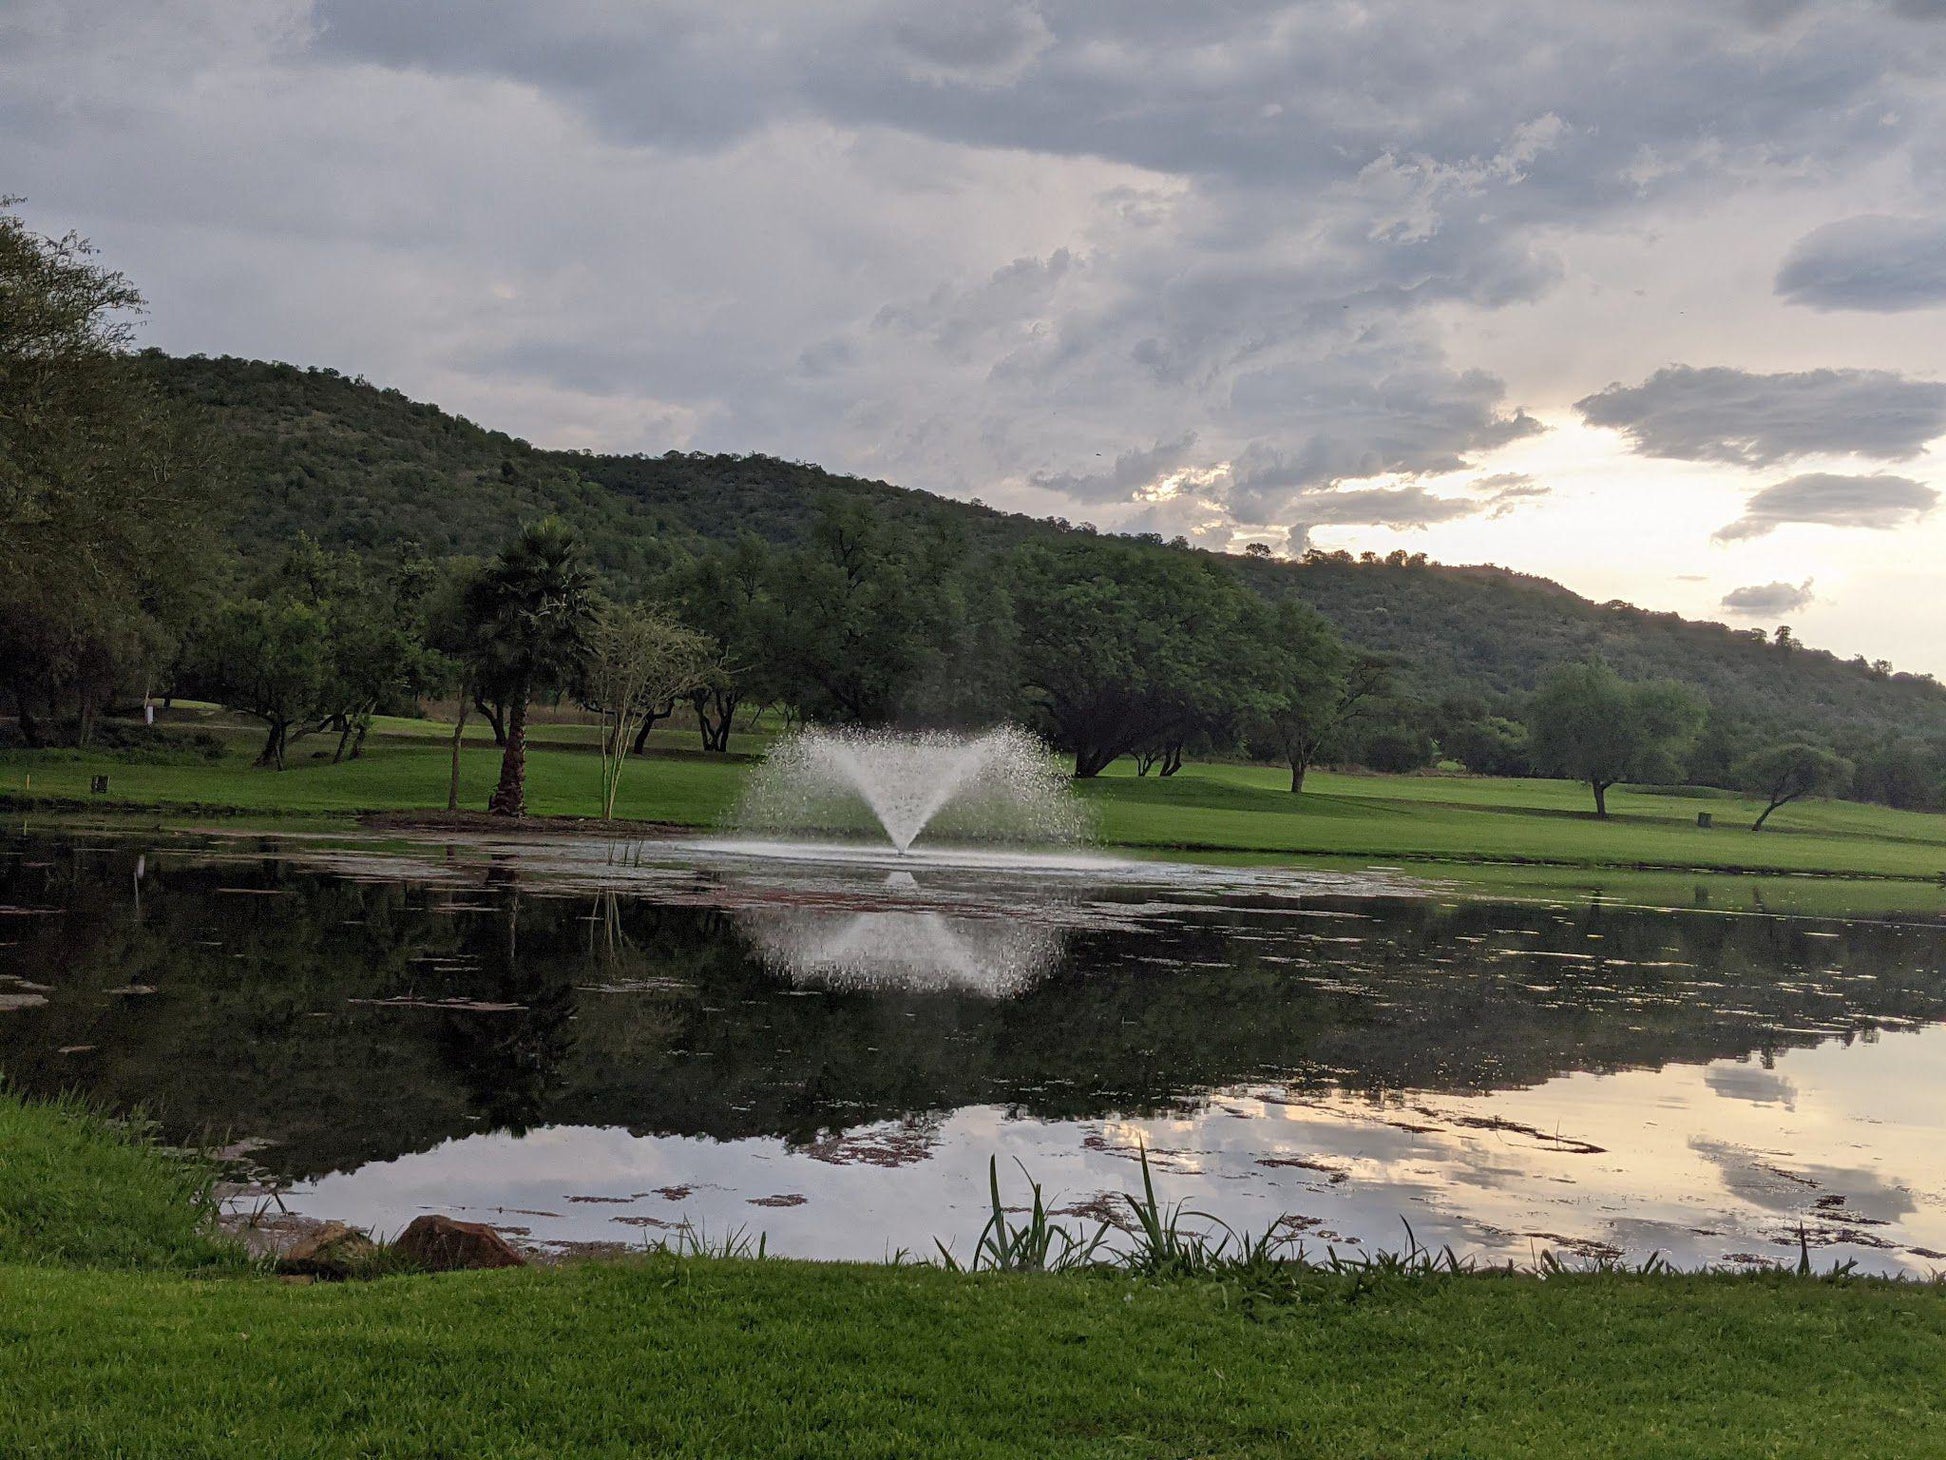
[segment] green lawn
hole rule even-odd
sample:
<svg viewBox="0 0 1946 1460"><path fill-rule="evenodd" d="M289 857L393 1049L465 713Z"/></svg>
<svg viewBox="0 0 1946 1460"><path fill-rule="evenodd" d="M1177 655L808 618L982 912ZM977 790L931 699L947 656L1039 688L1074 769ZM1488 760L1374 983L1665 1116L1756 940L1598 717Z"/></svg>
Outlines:
<svg viewBox="0 0 1946 1460"><path fill-rule="evenodd" d="M1117 1274L964 1276L930 1268L650 1257L562 1268L295 1287L213 1255L193 1231L197 1191L181 1187L182 1163L75 1109L26 1106L0 1096L0 1454L11 1456L1019 1456L1890 1456L1946 1453L1946 1286L1763 1276L1426 1276L1362 1282L1324 1275L1149 1282ZM7 1218L58 1211L59 1232ZM153 1196L175 1183L183 1200L172 1208Z"/></svg>
<svg viewBox="0 0 1946 1460"><path fill-rule="evenodd" d="M1946 1454L1946 1292L1880 1283L1837 1285L1782 1278L1470 1278L1406 1280L1353 1300L1345 1283L1318 1282L1297 1301L1258 1301L1217 1282L1141 1283L1118 1277L959 1276L928 1269L653 1259L543 1272L398 1278L329 1287L0 1266L0 1454L41 1455L833 1456L1329 1456L1890 1456Z"/></svg>
<svg viewBox="0 0 1946 1460"><path fill-rule="evenodd" d="M1078 789L1097 809L1099 836L1106 844L1207 853L1247 852L1388 862L1430 860L1593 868L1704 869L1936 880L1946 877L1946 817L1845 802L1801 802L1779 812L1762 834L1747 830L1760 808L1746 799L1713 792L1674 794L1621 787L1610 793L1611 820L1595 820L1586 787L1560 781L1313 773L1302 796L1291 797L1283 769L1227 764L1192 764L1174 779L1138 778L1126 761ZM331 765L328 741L301 741L290 768L279 774L250 766L248 731L235 730L233 751L218 763L66 752L0 754L0 794L18 805L58 803L311 816L444 806L448 762L444 727L429 721L382 721L361 760ZM624 818L715 825L733 804L761 739L747 739L731 757L706 756L686 729L659 729L651 753L628 767L617 810ZM598 771L590 725L538 725L530 758L529 808L537 814L589 816L597 805ZM483 809L499 763L484 727L475 725L463 757L462 805ZM100 803L88 795L89 779L100 772L110 775L110 796ZM1697 811L1710 811L1717 825L1707 831L1696 826Z"/></svg>
<svg viewBox="0 0 1946 1460"><path fill-rule="evenodd" d="M1173 779L1136 778L1131 767L1118 765L1082 792L1097 801L1103 838L1125 845L1246 850L1379 859L1532 862L1562 865L1818 872L1934 879L1946 874L1946 817L1846 802L1799 803L1779 812L1761 834L1747 829L1762 807L1728 794L1673 795L1623 787L1610 791L1610 819L1595 819L1586 787L1556 780L1312 773L1301 796L1290 796L1287 773L1274 768L1217 764L1190 766ZM1710 811L1716 825L1707 831L1695 824L1698 811Z"/></svg>

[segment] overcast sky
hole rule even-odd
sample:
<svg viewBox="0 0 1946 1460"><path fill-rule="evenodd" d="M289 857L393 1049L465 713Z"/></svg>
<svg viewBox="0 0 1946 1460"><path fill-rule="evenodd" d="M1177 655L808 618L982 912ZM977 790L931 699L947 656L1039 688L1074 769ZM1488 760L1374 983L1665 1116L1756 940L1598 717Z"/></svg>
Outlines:
<svg viewBox="0 0 1946 1460"><path fill-rule="evenodd" d="M1787 620L1805 641L1946 675L1946 516L1936 442L1946 435L1946 0L1540 0L1397 4L1011 0L844 0L771 5L722 0L6 0L0 7L0 184L43 231L83 230L150 296L149 343L335 366L553 447L763 451L1021 510L1230 546L1396 548L1544 573L1587 595L1765 628Z"/></svg>

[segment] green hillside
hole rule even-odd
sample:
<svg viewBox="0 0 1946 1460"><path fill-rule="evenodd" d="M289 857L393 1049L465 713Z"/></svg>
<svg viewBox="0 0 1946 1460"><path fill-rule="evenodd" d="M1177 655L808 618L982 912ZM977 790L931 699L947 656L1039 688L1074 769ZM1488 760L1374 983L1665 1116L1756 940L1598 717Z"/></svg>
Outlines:
<svg viewBox="0 0 1946 1460"><path fill-rule="evenodd" d="M152 352L143 358L166 388L207 410L230 446L241 495L232 532L247 561L265 561L301 532L382 560L415 549L436 556L491 553L520 521L553 512L581 529L603 574L619 589L640 588L680 552L749 532L781 545L800 540L822 499L835 495L867 500L878 517L946 536L962 554L984 554L1081 530L768 457L689 454L619 456L545 450L338 372L227 358L174 358ZM1314 555L1302 564L1239 556L1218 558L1271 599L1298 596L1322 612L1353 645L1399 656L1404 687L1426 701L1466 695L1500 706L1530 690L1552 665L1598 653L1629 678L1671 677L1698 688L1731 719L1833 736L1946 735L1946 691L1928 677L1902 674L1799 645L1780 647L1761 634L1616 604L1595 604L1548 580L1490 567Z"/></svg>

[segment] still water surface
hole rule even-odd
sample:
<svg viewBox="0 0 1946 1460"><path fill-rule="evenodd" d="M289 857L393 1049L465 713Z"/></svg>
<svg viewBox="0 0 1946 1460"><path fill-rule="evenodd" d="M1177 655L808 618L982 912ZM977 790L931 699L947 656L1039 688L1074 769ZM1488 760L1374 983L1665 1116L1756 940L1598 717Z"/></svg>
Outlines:
<svg viewBox="0 0 1946 1460"><path fill-rule="evenodd" d="M998 1156L1007 1193L1025 1198L1020 1162L1075 1224L1118 1218L1146 1146L1163 1195L1253 1231L1275 1223L1311 1248L1402 1248L1407 1237L1491 1260L1660 1253L1684 1265L1795 1262L1801 1225L1817 1256L1886 1271L1946 1268L1946 921L1928 912L1848 918L1774 915L1734 882L1699 885L1697 907L1659 911L1594 900L1481 900L1399 875L1195 868L1075 856L1048 863L940 854L897 862L699 843L467 842L391 849L318 843L14 837L0 844L0 1075L25 1090L79 1089L157 1114L172 1136L237 1144L293 1210L393 1231L427 1209L484 1219L542 1246L650 1241L683 1225L767 1233L771 1249L819 1258L930 1254L935 1236L965 1253L986 1214L988 1158Z"/></svg>

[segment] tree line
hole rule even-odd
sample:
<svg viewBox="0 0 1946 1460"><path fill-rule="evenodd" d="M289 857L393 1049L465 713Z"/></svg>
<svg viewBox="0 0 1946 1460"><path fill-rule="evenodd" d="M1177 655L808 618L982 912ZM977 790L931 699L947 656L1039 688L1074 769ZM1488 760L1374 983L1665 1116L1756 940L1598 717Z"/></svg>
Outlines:
<svg viewBox="0 0 1946 1460"><path fill-rule="evenodd" d="M854 503L825 503L804 545L778 550L753 537L679 557L649 595L627 602L605 596L574 532L553 518L528 526L494 559L409 562L392 580L373 581L355 556L300 542L276 572L185 639L178 682L263 721L267 732L259 763L279 766L292 733L335 732L334 758L357 755L373 713L411 710L429 693L458 696L449 805L457 805L459 746L470 711L484 715L504 753L491 810L522 813L527 709L540 695L579 704L601 717L603 814L612 814L624 764L659 722L689 719L704 751L728 752L732 727L769 714L775 724L970 726L1008 718L1036 726L1086 780L1127 758L1141 775L1172 776L1191 755L1241 755L1286 765L1293 793L1320 762L1413 771L1443 759L1489 775L1551 774L1585 782L1599 818L1615 784L1683 782L1716 758L1720 783L1764 799L1758 830L1777 809L1805 796L1840 794L1856 786L1859 764L1828 746L1795 737L1738 746L1694 692L1672 681L1629 681L1598 659L1558 666L1515 719L1459 703L1426 708L1399 694L1392 661L1351 649L1322 617L1298 601L1270 602L1191 552L1155 553L1118 538L1079 536L1057 546L1029 544L975 570L949 543L915 541Z"/></svg>
<svg viewBox="0 0 1946 1460"><path fill-rule="evenodd" d="M1243 756L1287 766L1293 792L1320 763L1404 772L1445 764L1491 775L1556 774L1587 781L1598 815L1617 781L1687 781L1757 791L1774 807L1804 795L1842 793L1931 809L1946 801L1946 743L1856 726L1835 735L1778 735L1665 680L1630 680L1595 657L1562 664L1531 694L1424 693L1406 656L1356 646L1311 605L1221 558L1174 544L1078 531L1001 539L971 535L961 517L887 514L856 493L815 496L795 540L659 538L638 514L625 555L546 515L479 556L404 550L387 560L297 534L275 557L236 558L227 527L239 504L219 445L195 412L160 391L128 347L139 295L77 238L44 239L0 214L0 675L17 737L29 744L92 739L103 710L153 691L213 698L262 722L261 764L280 768L294 739L329 735L333 759L357 757L375 715L413 712L430 696L456 696L455 758L468 715L482 714L505 753L493 809L520 812L527 708L537 697L579 703L603 719L603 807L612 809L624 764L658 723L689 721L706 752L727 753L733 726L751 722L977 726L1010 719L1038 728L1085 779L1126 758L1142 775L1170 776L1195 755ZM1784 660L1801 649L1782 631L1764 649ZM1424 565L1399 554L1400 579Z"/></svg>

